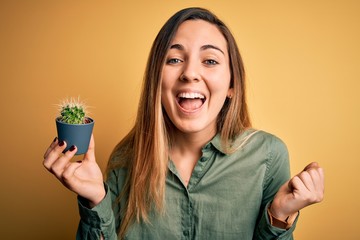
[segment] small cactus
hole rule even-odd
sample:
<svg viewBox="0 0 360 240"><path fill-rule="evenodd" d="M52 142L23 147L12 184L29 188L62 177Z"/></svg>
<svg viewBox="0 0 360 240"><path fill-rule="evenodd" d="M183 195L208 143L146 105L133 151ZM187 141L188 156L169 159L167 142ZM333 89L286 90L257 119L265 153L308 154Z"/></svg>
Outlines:
<svg viewBox="0 0 360 240"><path fill-rule="evenodd" d="M58 118L58 120L64 123L73 124L83 124L88 123L87 113L86 106L83 102L81 102L79 98L77 99L72 98L62 101L62 102L59 106L60 115Z"/></svg>

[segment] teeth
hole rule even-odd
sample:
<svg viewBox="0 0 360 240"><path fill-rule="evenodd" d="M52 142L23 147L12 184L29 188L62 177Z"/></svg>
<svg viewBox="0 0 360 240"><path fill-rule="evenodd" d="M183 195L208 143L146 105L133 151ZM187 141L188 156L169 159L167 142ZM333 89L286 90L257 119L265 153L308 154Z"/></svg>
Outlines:
<svg viewBox="0 0 360 240"><path fill-rule="evenodd" d="M194 99L196 98L203 99L205 98L205 96L199 93L195 93L194 92L190 93L181 93L177 96L181 98Z"/></svg>

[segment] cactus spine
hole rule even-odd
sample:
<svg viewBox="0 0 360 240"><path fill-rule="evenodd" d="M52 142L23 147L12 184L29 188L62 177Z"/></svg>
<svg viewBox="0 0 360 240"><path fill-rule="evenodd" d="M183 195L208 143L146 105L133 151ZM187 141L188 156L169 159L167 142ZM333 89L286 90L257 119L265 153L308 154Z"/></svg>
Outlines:
<svg viewBox="0 0 360 240"><path fill-rule="evenodd" d="M84 124L88 122L86 122L87 116L86 105L78 99L71 98L63 101L59 106L60 115L58 118L58 120L64 123L73 124Z"/></svg>

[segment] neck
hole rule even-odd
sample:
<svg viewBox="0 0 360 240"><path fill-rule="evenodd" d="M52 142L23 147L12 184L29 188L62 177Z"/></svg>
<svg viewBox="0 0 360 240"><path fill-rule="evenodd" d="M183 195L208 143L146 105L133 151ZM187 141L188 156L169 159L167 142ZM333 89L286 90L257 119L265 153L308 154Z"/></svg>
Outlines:
<svg viewBox="0 0 360 240"><path fill-rule="evenodd" d="M173 150L178 151L185 153L196 153L200 154L201 150L204 146L206 144L215 136L216 132L215 129L213 132L203 133L184 133L180 131L176 131L174 135L173 143L172 148Z"/></svg>
<svg viewBox="0 0 360 240"><path fill-rule="evenodd" d="M174 132L171 150L170 151L170 156L175 165L184 185L187 186L189 182L194 168L198 160L202 154L202 149L205 144L210 141L213 136L215 135L216 131L207 133L205 135L201 133L185 133L178 131Z"/></svg>

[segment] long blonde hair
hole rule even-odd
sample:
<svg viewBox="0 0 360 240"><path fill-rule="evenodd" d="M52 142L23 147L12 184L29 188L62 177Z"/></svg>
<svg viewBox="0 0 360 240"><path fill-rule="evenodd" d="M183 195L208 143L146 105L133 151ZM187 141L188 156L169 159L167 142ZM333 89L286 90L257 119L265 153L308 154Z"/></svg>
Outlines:
<svg viewBox="0 0 360 240"><path fill-rule="evenodd" d="M148 59L135 125L125 138L115 147L110 157L107 172L117 168L127 168L127 174L126 183L117 202L126 196L126 208L122 210L123 216L119 230L119 236L123 239L129 226L135 221L148 221L148 214L150 210L154 209L161 213L164 204L165 184L167 170L169 146L171 139L170 134L174 127L166 113L162 108L161 99L161 73L170 43L180 24L189 20L203 20L216 25L227 41L230 62L231 78L231 86L234 90L234 97L226 100L217 120L217 131L220 135L223 145L228 148L233 140L245 129L251 127L245 96L245 76L243 64L235 39L224 23L208 10L201 8L188 8L175 13L162 27L154 41Z"/></svg>

